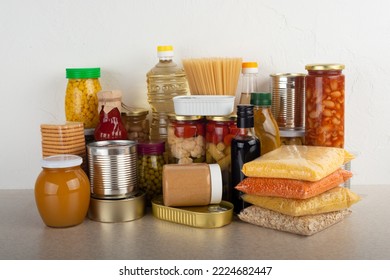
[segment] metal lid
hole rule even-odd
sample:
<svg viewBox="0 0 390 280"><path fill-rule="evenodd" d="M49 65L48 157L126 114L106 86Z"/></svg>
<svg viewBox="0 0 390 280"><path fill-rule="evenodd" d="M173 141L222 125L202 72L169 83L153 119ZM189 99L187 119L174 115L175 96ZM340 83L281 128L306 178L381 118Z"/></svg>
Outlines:
<svg viewBox="0 0 390 280"><path fill-rule="evenodd" d="M207 116L206 119L210 121L235 121L237 119L237 115L235 114L231 114L233 115L221 116Z"/></svg>
<svg viewBox="0 0 390 280"><path fill-rule="evenodd" d="M226 201L222 201L218 204L212 204L205 206L179 207L172 207L164 206L162 196L158 196L152 200L152 211L154 216L159 219L179 224L200 228L216 228L221 227L227 225L232 222L233 214L233 204Z"/></svg>
<svg viewBox="0 0 390 280"><path fill-rule="evenodd" d="M168 117L171 120L188 121L195 120L199 120L203 117L201 116L186 116L171 114L169 114Z"/></svg>
<svg viewBox="0 0 390 280"><path fill-rule="evenodd" d="M137 144L137 150L138 154L142 155L159 154L163 154L165 151L165 142L163 141L154 140L151 140L147 141L139 141Z"/></svg>
<svg viewBox="0 0 390 280"><path fill-rule="evenodd" d="M328 64L309 64L305 66L305 69L308 70L343 70L345 67L346 66L342 64L330 63Z"/></svg>
<svg viewBox="0 0 390 280"><path fill-rule="evenodd" d="M305 135L305 130L289 130L279 129L280 137L286 137L290 138L297 137L304 137Z"/></svg>
<svg viewBox="0 0 390 280"><path fill-rule="evenodd" d="M149 110L144 108L140 108L130 107L126 105L122 102L122 108L121 113L122 115L131 116L144 116L148 115L149 111Z"/></svg>

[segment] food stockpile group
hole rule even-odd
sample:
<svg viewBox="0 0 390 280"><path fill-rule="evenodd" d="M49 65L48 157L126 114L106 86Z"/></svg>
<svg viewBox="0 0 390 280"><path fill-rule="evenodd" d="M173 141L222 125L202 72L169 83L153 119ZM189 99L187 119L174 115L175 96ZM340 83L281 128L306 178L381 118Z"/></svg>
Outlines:
<svg viewBox="0 0 390 280"><path fill-rule="evenodd" d="M157 46L158 63L146 74L148 108L137 108L123 102L122 91L117 89L102 89L100 82L100 68L66 68L67 86L65 96L66 120L62 123L41 123L42 149L42 170L35 183L35 199L42 221L49 227L66 227L78 225L87 218L99 222L129 222L143 217L148 207L157 219L199 228L215 228L229 225L232 221L249 223L264 228L309 236L321 231L341 221L351 213L350 206L362 199L351 191L348 184L353 174L347 167L355 156L344 149L345 78L342 72L344 65L333 63L305 65L306 73L284 73L270 74L270 87L268 92L258 91L258 63L235 57L184 58L181 67L174 61L173 46ZM194 215L197 219L185 219ZM240 84L240 95L236 96Z"/></svg>

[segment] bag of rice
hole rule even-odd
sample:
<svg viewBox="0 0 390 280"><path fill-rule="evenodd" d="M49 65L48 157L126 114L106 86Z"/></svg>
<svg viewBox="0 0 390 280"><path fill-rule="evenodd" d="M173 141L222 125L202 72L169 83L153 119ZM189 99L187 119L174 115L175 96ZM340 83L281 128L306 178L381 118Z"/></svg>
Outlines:
<svg viewBox="0 0 390 280"><path fill-rule="evenodd" d="M256 159L246 163L243 166L242 172L248 177L256 177L279 178L294 179L298 180L315 181L320 180L333 172L339 168L344 164L350 161L354 158L352 154L341 148L324 147L314 146L282 145L282 146L268 153L263 155Z"/></svg>
<svg viewBox="0 0 390 280"><path fill-rule="evenodd" d="M287 215L294 216L299 216L319 214L337 211L345 209L356 203L361 199L359 196L348 189L343 187L336 187L314 197L306 199L291 199L285 198L244 194L242 197L243 200L254 205Z"/></svg>
<svg viewBox="0 0 390 280"><path fill-rule="evenodd" d="M256 206L253 205L242 210L238 215L241 220L255 225L301 235L309 236L319 232L343 220L346 216L350 215L352 211L348 209L332 212L320 214L295 217L283 214Z"/></svg>
<svg viewBox="0 0 390 280"><path fill-rule="evenodd" d="M329 175L317 181L312 182L308 181L290 179L276 178L269 178L249 177L242 180L235 188L238 190L248 194L263 196L273 196L286 198L303 199L309 198L317 195L338 186L348 179L352 177L352 172L340 168Z"/></svg>

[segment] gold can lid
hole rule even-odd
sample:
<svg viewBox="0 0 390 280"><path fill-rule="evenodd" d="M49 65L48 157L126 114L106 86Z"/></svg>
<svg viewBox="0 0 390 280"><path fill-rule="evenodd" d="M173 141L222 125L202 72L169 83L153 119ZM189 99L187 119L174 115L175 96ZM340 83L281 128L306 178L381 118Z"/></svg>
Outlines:
<svg viewBox="0 0 390 280"><path fill-rule="evenodd" d="M122 115L131 116L144 116L148 115L149 111L148 109L142 108L131 107L127 106L123 103L122 104L122 108L121 113Z"/></svg>
<svg viewBox="0 0 390 280"><path fill-rule="evenodd" d="M345 65L341 64L334 63L330 63L328 64L309 64L305 66L305 69L308 70L315 70L313 71L320 70L343 70L345 67Z"/></svg>
<svg viewBox="0 0 390 280"><path fill-rule="evenodd" d="M168 117L170 120L187 121L198 120L202 119L202 116L186 116L173 114L169 114Z"/></svg>
<svg viewBox="0 0 390 280"><path fill-rule="evenodd" d="M230 224L233 218L233 204L226 201L222 201L218 204L213 204L205 206L177 207L172 207L164 206L162 196L158 196L152 200L152 213L156 218L170 222L200 228L217 228Z"/></svg>
<svg viewBox="0 0 390 280"><path fill-rule="evenodd" d="M207 116L206 119L212 121L235 121L237 119L237 115L235 114L231 114L233 115L219 116Z"/></svg>

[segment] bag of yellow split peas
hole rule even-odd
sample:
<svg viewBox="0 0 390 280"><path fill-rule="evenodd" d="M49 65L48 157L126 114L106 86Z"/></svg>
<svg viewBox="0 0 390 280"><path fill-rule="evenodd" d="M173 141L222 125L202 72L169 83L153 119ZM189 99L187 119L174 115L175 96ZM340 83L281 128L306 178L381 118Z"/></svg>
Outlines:
<svg viewBox="0 0 390 280"><path fill-rule="evenodd" d="M80 122L84 123L84 128L95 128L99 122L98 101L97 93L102 89L99 81L100 75L100 68L66 68L66 77L68 80L66 91L65 102L66 121Z"/></svg>

